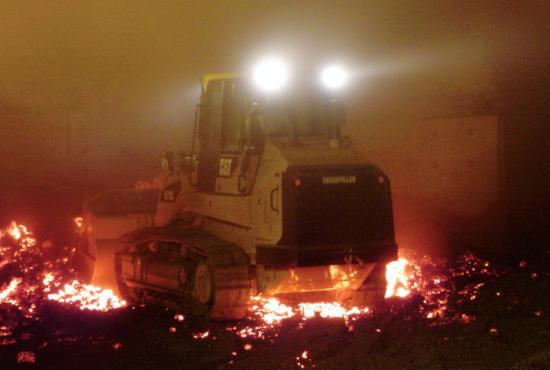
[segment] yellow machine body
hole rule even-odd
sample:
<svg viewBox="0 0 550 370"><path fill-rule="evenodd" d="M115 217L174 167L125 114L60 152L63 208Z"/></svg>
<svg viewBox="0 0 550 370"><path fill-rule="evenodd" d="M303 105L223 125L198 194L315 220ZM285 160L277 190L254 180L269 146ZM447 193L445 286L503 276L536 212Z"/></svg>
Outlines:
<svg viewBox="0 0 550 370"><path fill-rule="evenodd" d="M248 297L256 294L297 295L315 292L380 292L384 289L383 266L398 255L395 244L389 178L353 148L349 140L340 136L341 106L324 98L291 99L274 102L255 98L244 80L233 74L217 74L203 77L203 92L195 126L191 153L168 154L164 160L160 189L132 190L99 194L88 202L83 232L85 263L96 283L118 287L124 295L136 300L154 297L163 301L179 301L192 306L208 307L213 318L229 319L243 317Z"/></svg>

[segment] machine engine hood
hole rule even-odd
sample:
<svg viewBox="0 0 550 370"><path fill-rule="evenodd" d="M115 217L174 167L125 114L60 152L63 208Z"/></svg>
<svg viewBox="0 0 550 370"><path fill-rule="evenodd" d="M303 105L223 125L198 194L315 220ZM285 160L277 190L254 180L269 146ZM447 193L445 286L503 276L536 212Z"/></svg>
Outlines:
<svg viewBox="0 0 550 370"><path fill-rule="evenodd" d="M352 165L373 165L361 153L349 147L331 148L326 137L300 137L297 143L292 143L286 138L276 138L268 140L268 147L271 143L278 153L287 163L288 167L315 166L329 166Z"/></svg>

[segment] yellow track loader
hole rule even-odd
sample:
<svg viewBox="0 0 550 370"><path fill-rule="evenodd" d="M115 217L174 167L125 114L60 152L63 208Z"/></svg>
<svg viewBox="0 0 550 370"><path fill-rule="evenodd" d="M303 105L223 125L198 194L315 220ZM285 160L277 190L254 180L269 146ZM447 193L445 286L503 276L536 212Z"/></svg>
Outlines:
<svg viewBox="0 0 550 370"><path fill-rule="evenodd" d="M268 96L255 90L249 79L235 75L205 75L200 103L197 107L191 151L186 153L168 153L162 161L162 181L159 189L107 191L93 197L86 203L80 250L84 263L83 271L96 283L113 287L132 302L158 301L179 304L195 312L208 312L213 319L239 319L245 316L248 298L257 294L303 297L346 292L367 297L383 297L385 285L384 273L386 263L397 258L389 180L381 170L352 148L352 142L339 134L344 118L343 105L330 95L319 93Z"/></svg>

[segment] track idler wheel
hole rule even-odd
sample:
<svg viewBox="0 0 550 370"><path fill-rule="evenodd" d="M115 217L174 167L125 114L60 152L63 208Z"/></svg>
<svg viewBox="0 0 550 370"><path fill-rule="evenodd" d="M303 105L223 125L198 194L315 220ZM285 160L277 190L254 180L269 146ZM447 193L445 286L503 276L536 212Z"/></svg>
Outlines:
<svg viewBox="0 0 550 370"><path fill-rule="evenodd" d="M138 304L142 303L142 299L141 294L136 288L129 288L127 284L124 281L121 275L121 258L119 253L115 253L114 262L115 267L116 281L119 294L129 303L134 304Z"/></svg>
<svg viewBox="0 0 550 370"><path fill-rule="evenodd" d="M214 302L214 279L211 271L207 264L201 261L196 267L192 283L192 295L195 302L193 309L197 314L204 314L208 312Z"/></svg>

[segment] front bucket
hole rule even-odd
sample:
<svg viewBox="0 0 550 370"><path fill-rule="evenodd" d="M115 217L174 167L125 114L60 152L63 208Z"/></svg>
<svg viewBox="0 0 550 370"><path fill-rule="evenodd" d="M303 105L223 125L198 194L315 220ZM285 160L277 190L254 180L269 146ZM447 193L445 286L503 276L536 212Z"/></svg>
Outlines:
<svg viewBox="0 0 550 370"><path fill-rule="evenodd" d="M114 263L114 255L120 238L127 233L145 227L153 227L158 195L158 190L154 189L138 190L136 189L106 191L99 194L90 199L85 206L84 219L78 251L78 265L82 277L93 284L118 292Z"/></svg>

